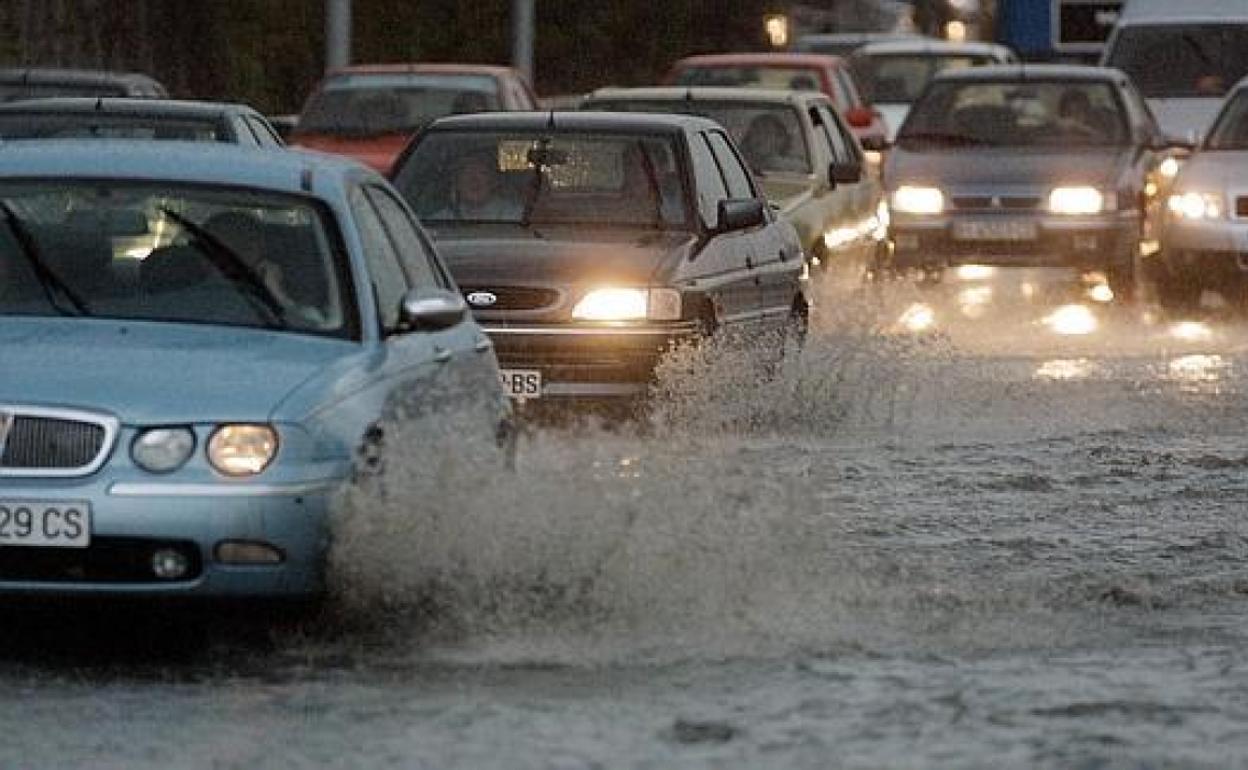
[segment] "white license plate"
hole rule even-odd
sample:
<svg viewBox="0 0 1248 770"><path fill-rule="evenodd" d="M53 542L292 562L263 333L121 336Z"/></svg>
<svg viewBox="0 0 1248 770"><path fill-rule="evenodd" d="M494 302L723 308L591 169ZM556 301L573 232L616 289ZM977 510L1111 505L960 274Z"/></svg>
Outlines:
<svg viewBox="0 0 1248 770"><path fill-rule="evenodd" d="M31 546L81 548L89 547L91 532L91 509L87 502L42 502L0 500L0 546Z"/></svg>
<svg viewBox="0 0 1248 770"><path fill-rule="evenodd" d="M528 369L500 369L500 381L504 390L510 398L521 399L533 399L540 398L542 393L542 374L540 370Z"/></svg>
<svg viewBox="0 0 1248 770"><path fill-rule="evenodd" d="M954 222L953 235L957 240L988 241L1024 241L1037 239L1037 229L1034 222L1022 220L1004 220L996 221L988 220L984 221Z"/></svg>

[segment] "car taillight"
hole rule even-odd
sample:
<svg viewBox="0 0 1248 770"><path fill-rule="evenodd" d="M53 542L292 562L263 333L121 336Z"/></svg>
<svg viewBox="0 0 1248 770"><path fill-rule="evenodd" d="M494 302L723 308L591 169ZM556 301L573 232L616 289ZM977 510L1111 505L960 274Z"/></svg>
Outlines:
<svg viewBox="0 0 1248 770"><path fill-rule="evenodd" d="M846 112L845 117L847 122L851 127L858 128L865 128L870 126L874 120L875 114L873 109L863 106L850 109Z"/></svg>

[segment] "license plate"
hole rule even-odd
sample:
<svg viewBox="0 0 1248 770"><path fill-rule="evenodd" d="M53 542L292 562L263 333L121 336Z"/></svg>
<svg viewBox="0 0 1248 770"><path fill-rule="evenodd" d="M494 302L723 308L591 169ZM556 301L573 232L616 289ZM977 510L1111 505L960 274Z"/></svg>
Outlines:
<svg viewBox="0 0 1248 770"><path fill-rule="evenodd" d="M87 502L40 502L0 500L0 546L28 546L84 548L89 546L91 531L91 509Z"/></svg>
<svg viewBox="0 0 1248 770"><path fill-rule="evenodd" d="M500 380L504 390L510 398L521 399L533 399L540 398L542 393L542 374L540 370L526 369L500 369Z"/></svg>
<svg viewBox="0 0 1248 770"><path fill-rule="evenodd" d="M983 221L955 222L953 229L954 237L959 240L1010 241L1019 241L1034 240L1037 236L1037 229L1034 222L1022 220L1007 220L993 221Z"/></svg>

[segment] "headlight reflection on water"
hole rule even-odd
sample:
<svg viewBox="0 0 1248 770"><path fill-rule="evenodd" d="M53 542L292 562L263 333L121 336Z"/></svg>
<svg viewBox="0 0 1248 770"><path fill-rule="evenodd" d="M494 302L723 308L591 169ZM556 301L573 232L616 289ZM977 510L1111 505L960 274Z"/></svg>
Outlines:
<svg viewBox="0 0 1248 770"><path fill-rule="evenodd" d="M935 313L931 306L924 303L914 303L902 315L897 324L904 330L919 333L931 330L935 326L936 318Z"/></svg>
<svg viewBox="0 0 1248 770"><path fill-rule="evenodd" d="M1177 339L1185 341L1204 341L1213 338L1213 332L1209 325L1203 322L1195 321L1181 321L1172 325L1169 330L1170 335Z"/></svg>
<svg viewBox="0 0 1248 770"><path fill-rule="evenodd" d="M1091 334L1097 330L1098 322L1094 314L1084 305L1073 304L1061 306L1041 320L1054 333L1065 336L1078 336Z"/></svg>
<svg viewBox="0 0 1248 770"><path fill-rule="evenodd" d="M1057 359L1044 362L1036 369L1035 378L1044 380L1065 381L1087 379L1097 372L1099 368L1097 364L1086 358L1078 359Z"/></svg>

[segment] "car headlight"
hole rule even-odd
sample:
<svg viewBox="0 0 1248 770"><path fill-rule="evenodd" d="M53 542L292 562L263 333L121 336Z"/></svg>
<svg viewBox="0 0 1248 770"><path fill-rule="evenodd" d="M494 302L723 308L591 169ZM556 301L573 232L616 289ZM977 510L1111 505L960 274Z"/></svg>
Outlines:
<svg viewBox="0 0 1248 770"><path fill-rule="evenodd" d="M1157 166L1157 171L1160 176L1168 180L1172 180L1178 173L1181 167L1180 159L1170 156L1163 159Z"/></svg>
<svg viewBox="0 0 1248 770"><path fill-rule="evenodd" d="M154 473L168 473L180 468L192 455L196 442L194 434L189 427L164 427L145 430L137 435L131 445L131 456L136 465L145 470Z"/></svg>
<svg viewBox="0 0 1248 770"><path fill-rule="evenodd" d="M610 287L591 290L574 306L572 314L575 319L593 321L662 320L678 320L681 316L681 301L679 292L673 289L659 288L646 289L638 288L618 288Z"/></svg>
<svg viewBox="0 0 1248 770"><path fill-rule="evenodd" d="M1219 219L1223 213L1223 200L1220 194L1189 191L1189 192L1174 194L1170 196L1167 203L1169 211L1178 217L1195 220L1206 219Z"/></svg>
<svg viewBox="0 0 1248 770"><path fill-rule="evenodd" d="M1100 191L1093 187L1087 186L1075 186L1071 187L1057 187L1049 193L1048 206L1050 213L1071 215L1092 214L1100 213L1105 210L1106 198Z"/></svg>
<svg viewBox="0 0 1248 770"><path fill-rule="evenodd" d="M940 190L932 187L924 187L903 185L893 192L891 198L891 209L896 212L909 214L932 215L943 213L944 208L944 195Z"/></svg>
<svg viewBox="0 0 1248 770"><path fill-rule="evenodd" d="M207 450L208 460L217 471L228 476L246 476L259 474L268 466L277 452L278 438L274 429L265 425L237 424L220 426L209 439Z"/></svg>

